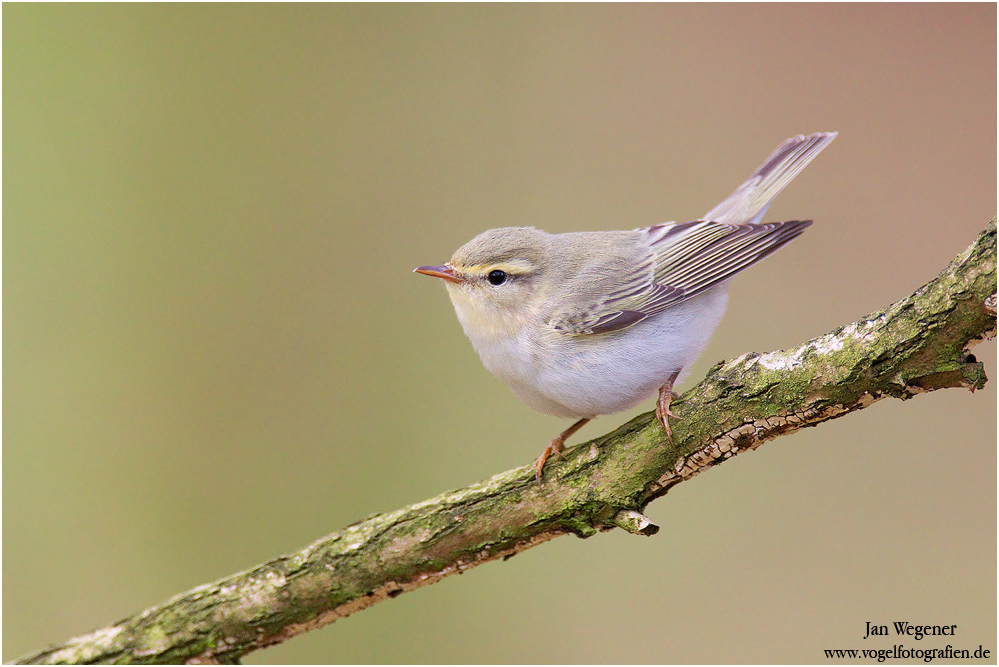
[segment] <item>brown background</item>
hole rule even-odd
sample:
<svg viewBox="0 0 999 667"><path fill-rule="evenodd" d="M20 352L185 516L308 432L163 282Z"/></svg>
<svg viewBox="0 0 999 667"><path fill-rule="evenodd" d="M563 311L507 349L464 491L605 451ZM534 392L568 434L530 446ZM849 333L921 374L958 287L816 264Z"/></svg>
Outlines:
<svg viewBox="0 0 999 667"><path fill-rule="evenodd" d="M529 462L566 422L532 413L480 366L439 283L409 273L414 266L445 261L461 243L489 227L528 223L552 231L623 229L702 215L741 182L780 140L800 132L839 129L840 136L777 201L767 218L815 218L805 236L733 282L729 312L687 386L718 360L797 344L887 305L936 275L996 213L996 5L853 5L475 6L5 6L4 11L4 243L3 660L108 623L190 588L299 547L330 530ZM648 510L663 532L648 540L615 531L584 541L569 537L402 597L252 658L249 662L822 662L824 648L889 648L897 639L862 641L866 621L958 624L954 646L996 648L996 391L994 382L977 394L955 390L879 404L841 420L776 441L678 488ZM626 414L598 419L579 435L591 438L625 421ZM975 349L995 378L995 342ZM904 645L940 649L949 642L930 638Z"/></svg>

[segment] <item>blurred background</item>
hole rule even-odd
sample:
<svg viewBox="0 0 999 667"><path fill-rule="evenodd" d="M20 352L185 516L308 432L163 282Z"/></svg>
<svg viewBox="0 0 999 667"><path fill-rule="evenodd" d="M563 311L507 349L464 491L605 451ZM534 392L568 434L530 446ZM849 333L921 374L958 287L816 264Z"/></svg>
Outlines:
<svg viewBox="0 0 999 667"><path fill-rule="evenodd" d="M457 247L487 227L531 224L553 232L631 228L702 215L744 180L781 140L798 133L837 129L841 136L778 198L767 219L814 218L802 238L733 281L728 315L682 391L719 360L798 344L904 297L937 274L996 214L996 5L223 5L7 5L3 20L4 91L3 661L117 620L178 593L302 546L361 517L403 506L529 462L568 422L533 413L481 367L439 282L410 273L415 266L445 261ZM876 406L768 444L679 487L647 510L663 530L649 540L614 531L584 541L570 536L393 600L249 658L246 662L821 662L824 648L891 648L896 638L862 640L867 621L958 624L954 640L924 639L918 647L996 648L996 345L990 341L974 349L993 380L983 392L949 390ZM594 438L653 405L596 420L573 440Z"/></svg>

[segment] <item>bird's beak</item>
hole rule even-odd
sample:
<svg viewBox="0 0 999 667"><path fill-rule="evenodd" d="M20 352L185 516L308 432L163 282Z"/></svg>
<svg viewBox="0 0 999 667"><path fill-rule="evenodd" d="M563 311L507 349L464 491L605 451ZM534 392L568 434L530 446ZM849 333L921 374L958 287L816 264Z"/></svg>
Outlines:
<svg viewBox="0 0 999 667"><path fill-rule="evenodd" d="M451 266L445 264L437 266L425 266L414 269L414 272L440 278L450 282L457 283L461 282L461 278L456 273Z"/></svg>

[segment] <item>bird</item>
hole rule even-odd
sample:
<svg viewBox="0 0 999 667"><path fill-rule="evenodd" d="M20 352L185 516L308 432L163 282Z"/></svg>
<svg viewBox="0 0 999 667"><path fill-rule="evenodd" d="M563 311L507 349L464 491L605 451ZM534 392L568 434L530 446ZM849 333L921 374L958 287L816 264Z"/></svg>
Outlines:
<svg viewBox="0 0 999 667"><path fill-rule="evenodd" d="M530 226L488 229L458 249L446 264L414 268L414 272L442 279L463 329L487 370L510 387L527 406L542 413L577 420L549 443L534 463L535 478L540 482L547 459L562 452L567 439L594 417L626 410L658 392L655 413L668 438L672 439L670 403L676 396L674 389L706 347L726 310L729 279L798 237L813 220L761 222L775 197L838 135L837 131L795 136L781 143L743 184L700 219L684 222L668 222L627 231L549 233Z"/></svg>

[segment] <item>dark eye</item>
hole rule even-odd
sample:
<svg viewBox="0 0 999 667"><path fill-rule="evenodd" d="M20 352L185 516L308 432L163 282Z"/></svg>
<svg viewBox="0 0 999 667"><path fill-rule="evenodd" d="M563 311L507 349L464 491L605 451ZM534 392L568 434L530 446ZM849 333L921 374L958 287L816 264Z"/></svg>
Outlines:
<svg viewBox="0 0 999 667"><path fill-rule="evenodd" d="M487 279L493 286L498 286L504 283L507 279L507 273L501 270L496 269L489 272Z"/></svg>

